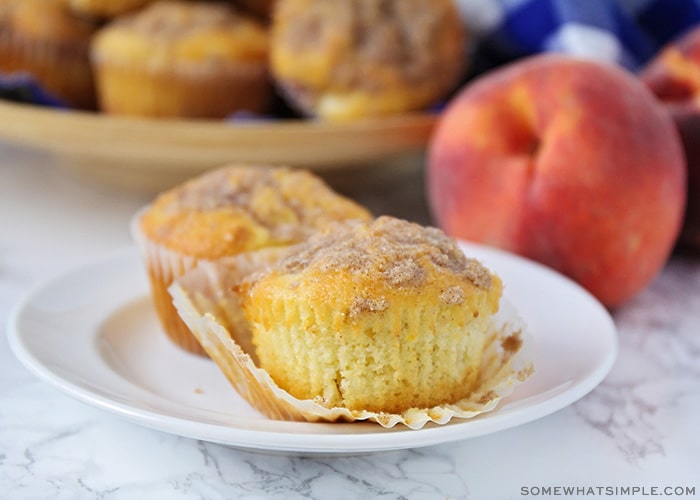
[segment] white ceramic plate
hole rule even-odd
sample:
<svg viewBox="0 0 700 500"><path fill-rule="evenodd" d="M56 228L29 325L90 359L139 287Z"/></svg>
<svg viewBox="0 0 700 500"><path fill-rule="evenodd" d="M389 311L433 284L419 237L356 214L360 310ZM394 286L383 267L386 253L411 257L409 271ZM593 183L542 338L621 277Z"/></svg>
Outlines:
<svg viewBox="0 0 700 500"><path fill-rule="evenodd" d="M10 343L17 358L40 378L77 399L115 413L131 421L166 432L246 449L299 454L348 454L420 447L479 436L523 424L557 411L584 396L603 380L615 360L617 349L616 330L610 315L596 300L573 282L539 265L507 253L463 243L464 252L479 259L503 277L506 295L529 326L535 342L536 373L493 411L470 420L454 421L444 426L430 425L416 432L402 427L387 430L370 423L333 424L272 421L261 415L240 398L211 361L186 353L171 345L160 330L151 307L143 268L134 249L124 250L52 280L30 293L12 314L8 330Z"/></svg>

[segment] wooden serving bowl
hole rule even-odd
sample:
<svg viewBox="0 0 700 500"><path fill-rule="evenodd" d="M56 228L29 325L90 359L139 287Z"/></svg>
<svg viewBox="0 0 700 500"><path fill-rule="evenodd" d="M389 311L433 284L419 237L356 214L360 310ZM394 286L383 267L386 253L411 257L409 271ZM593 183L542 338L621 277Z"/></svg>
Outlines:
<svg viewBox="0 0 700 500"><path fill-rule="evenodd" d="M163 189L205 170L233 162L291 166L311 169L321 173L342 168L372 165L401 156L418 153L424 149L437 118L436 114L414 114L341 123L332 123L315 120L295 120L232 122L208 120L170 120L112 116L95 113L60 110L0 101L0 140L52 152L59 159L61 165L121 186L152 191Z"/></svg>

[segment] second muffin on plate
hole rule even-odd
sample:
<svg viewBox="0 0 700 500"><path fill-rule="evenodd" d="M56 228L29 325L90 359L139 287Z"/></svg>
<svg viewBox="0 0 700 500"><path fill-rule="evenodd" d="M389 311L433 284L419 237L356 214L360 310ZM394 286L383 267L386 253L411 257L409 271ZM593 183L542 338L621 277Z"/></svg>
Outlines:
<svg viewBox="0 0 700 500"><path fill-rule="evenodd" d="M211 261L238 254L267 248L282 247L303 241L332 222L354 219L368 220L372 217L367 210L331 190L321 179L306 171L255 166L230 166L207 173L161 195L133 220L132 232L141 250L148 271L154 303L163 327L170 338L181 347L191 352L204 354L202 348L179 317L173 306L167 289L173 280L196 266L201 259Z"/></svg>

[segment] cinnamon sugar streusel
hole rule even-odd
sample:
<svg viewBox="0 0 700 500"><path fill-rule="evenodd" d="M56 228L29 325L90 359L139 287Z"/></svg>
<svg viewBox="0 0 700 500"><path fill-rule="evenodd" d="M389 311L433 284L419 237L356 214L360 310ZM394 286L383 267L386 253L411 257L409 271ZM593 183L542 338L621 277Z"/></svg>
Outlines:
<svg viewBox="0 0 700 500"><path fill-rule="evenodd" d="M425 227L390 217L379 217L370 227L358 223L329 228L324 233L298 247L296 252L279 263L279 269L296 273L310 267L317 269L319 273L346 270L368 277L378 277L392 288L416 288L425 284L428 273L443 273L459 276L477 288L489 289L492 284L492 275L478 261L466 257L453 240L436 228Z"/></svg>
<svg viewBox="0 0 700 500"><path fill-rule="evenodd" d="M214 170L160 195L141 220L142 227L150 239L167 247L201 258L213 259L270 246L280 246L298 243L335 222L356 219L366 220L370 218L369 212L352 201L334 192L318 177L307 171L291 169L241 165Z"/></svg>

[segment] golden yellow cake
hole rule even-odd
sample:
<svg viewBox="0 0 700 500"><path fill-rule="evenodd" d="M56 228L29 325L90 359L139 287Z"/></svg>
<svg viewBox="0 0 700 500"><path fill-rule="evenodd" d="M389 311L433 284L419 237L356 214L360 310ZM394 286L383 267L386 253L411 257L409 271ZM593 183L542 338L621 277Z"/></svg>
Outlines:
<svg viewBox="0 0 700 500"><path fill-rule="evenodd" d="M260 368L266 370L278 386L296 398L314 401L328 408L340 407L355 411L401 413L411 408L426 408L458 402L471 394L479 375L486 341L491 331L491 318L498 311L502 288L501 280L476 260L465 257L455 242L439 230L384 216L375 221L339 225L301 245L265 272L254 274L237 287L243 311L251 326L253 343Z"/></svg>
<svg viewBox="0 0 700 500"><path fill-rule="evenodd" d="M156 2L134 14L118 18L101 30L95 38L91 53L95 68L100 108L107 113L156 117L223 118L237 111L263 112L268 107L272 93L268 68L269 35L266 28L257 21L238 12L227 4L204 2L185 2L172 0Z"/></svg>
<svg viewBox="0 0 700 500"><path fill-rule="evenodd" d="M74 11L85 15L100 18L108 18L123 14L145 6L154 0L64 0Z"/></svg>
<svg viewBox="0 0 700 500"><path fill-rule="evenodd" d="M95 106L95 91L88 53L91 38L96 29L95 23L74 15L67 7L57 0L0 0L0 73L26 73L34 77L45 91L71 107L90 109Z"/></svg>
<svg viewBox="0 0 700 500"><path fill-rule="evenodd" d="M307 114L337 120L386 115L423 109L446 97L458 83L466 62L464 29L452 0L354 0L282 0L277 7L273 23L271 47L271 72L291 103Z"/></svg>
<svg viewBox="0 0 700 500"><path fill-rule="evenodd" d="M141 249L149 275L154 303L164 329L173 341L188 351L202 354L203 350L177 315L167 290L172 281L202 260L214 261L225 257L267 248L283 247L303 241L332 222L353 219L368 220L371 216L364 208L332 191L322 180L307 171L255 166L230 166L207 173L161 195L134 220L133 233Z"/></svg>

